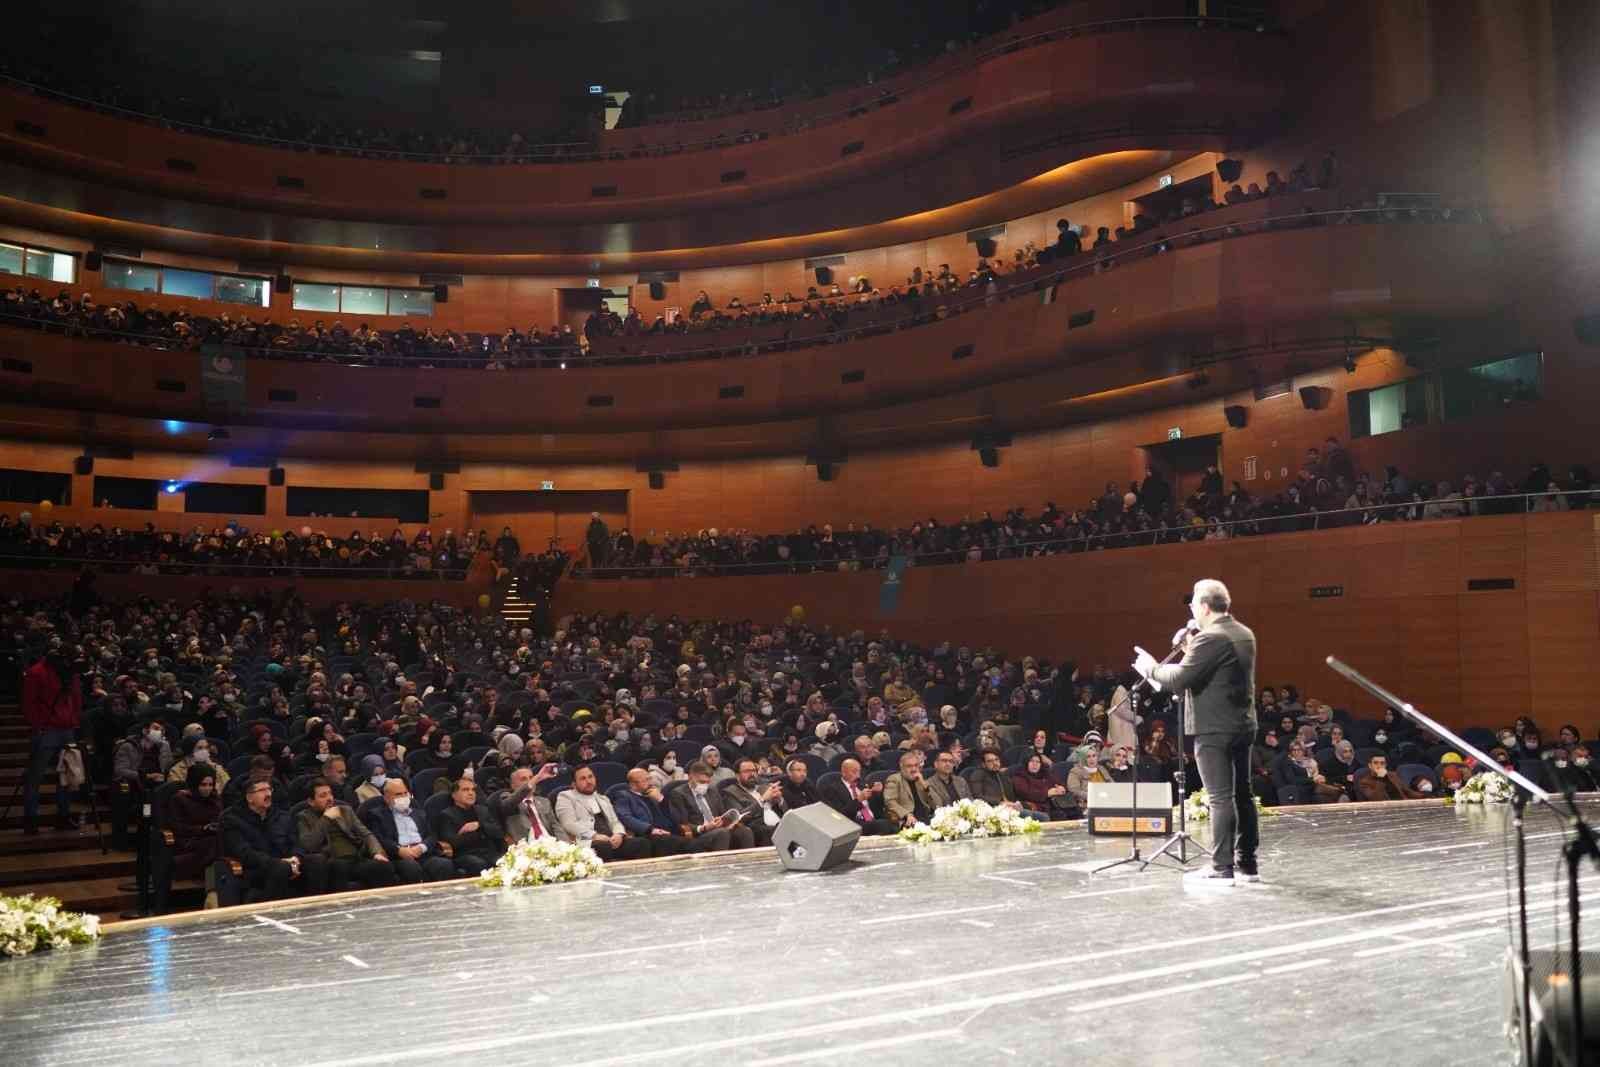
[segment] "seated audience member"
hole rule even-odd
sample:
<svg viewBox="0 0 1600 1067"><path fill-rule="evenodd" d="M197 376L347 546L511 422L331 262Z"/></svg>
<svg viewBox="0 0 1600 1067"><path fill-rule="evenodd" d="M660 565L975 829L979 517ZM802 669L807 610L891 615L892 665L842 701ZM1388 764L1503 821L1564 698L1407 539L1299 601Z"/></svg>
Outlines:
<svg viewBox="0 0 1600 1067"><path fill-rule="evenodd" d="M1596 774L1591 762L1591 752L1589 746L1580 742L1571 749L1572 761L1571 770L1574 776L1575 788L1581 792L1594 791L1600 787L1600 778Z"/></svg>
<svg viewBox="0 0 1600 1067"><path fill-rule="evenodd" d="M1118 745L1108 750L1109 754L1103 769L1112 782L1130 783L1134 781L1134 769L1131 763L1131 751L1128 745Z"/></svg>
<svg viewBox="0 0 1600 1067"><path fill-rule="evenodd" d="M1354 745L1348 739L1341 739L1334 743L1332 751L1326 758L1326 762L1320 765L1327 784L1337 787L1347 796L1353 795L1353 780L1359 765L1355 753Z"/></svg>
<svg viewBox="0 0 1600 1067"><path fill-rule="evenodd" d="M171 834L175 877L182 879L203 879L206 868L219 857L219 834L222 812L221 796L217 784L218 769L204 762L190 766L185 788L175 793L168 801L166 811L167 829Z"/></svg>
<svg viewBox="0 0 1600 1067"><path fill-rule="evenodd" d="M968 781L973 797L995 806L1006 805L1022 808L1010 777L1004 770L1002 754L997 750L990 748L979 752L979 765L969 773Z"/></svg>
<svg viewBox="0 0 1600 1067"><path fill-rule="evenodd" d="M1423 795L1400 781L1396 775L1390 772L1387 757L1380 753L1373 753L1368 760L1368 774L1362 776L1355 781L1358 800L1369 802L1399 800L1406 799L1422 799Z"/></svg>
<svg viewBox="0 0 1600 1067"><path fill-rule="evenodd" d="M1550 763L1550 776L1559 791L1589 792L1595 790L1595 782L1587 766L1581 767L1577 766L1572 752L1583 751L1587 759L1587 749L1578 744L1570 751L1564 747L1558 747L1552 753Z"/></svg>
<svg viewBox="0 0 1600 1067"><path fill-rule="evenodd" d="M247 782L243 788L244 805L227 808L222 817L224 855L239 860L250 888L249 899L257 901L320 893L326 888L327 870L321 858L302 855L295 837L294 824L287 809L273 804L273 786L271 780L262 778Z"/></svg>
<svg viewBox="0 0 1600 1067"><path fill-rule="evenodd" d="M897 771L885 780L883 797L886 816L900 826L907 827L919 822L928 822L938 805L927 783L923 778L923 757L919 751L909 750L901 753Z"/></svg>
<svg viewBox="0 0 1600 1067"><path fill-rule="evenodd" d="M504 830L507 846L522 840L541 838L547 836L561 837L557 815L550 799L538 793L537 788L542 782L556 776L555 764L545 763L537 771L529 767L517 767L510 773L506 789L494 794L491 803Z"/></svg>
<svg viewBox="0 0 1600 1067"><path fill-rule="evenodd" d="M704 746L701 752L701 762L705 763L708 769L712 787L718 787L735 778L735 772L733 768L725 765L719 748L715 744Z"/></svg>
<svg viewBox="0 0 1600 1067"><path fill-rule="evenodd" d="M477 803L476 784L471 778L457 778L451 793L451 802L434 816L432 828L442 853L454 861L458 874L475 876L494 865L504 851L503 832L486 806Z"/></svg>
<svg viewBox="0 0 1600 1067"><path fill-rule="evenodd" d="M385 786L390 779L387 767L382 756L374 753L361 758L362 781L352 791L355 802L359 805L384 795Z"/></svg>
<svg viewBox="0 0 1600 1067"><path fill-rule="evenodd" d="M168 782L187 782L190 768L196 765L207 765L213 768L216 795L220 798L222 790L226 788L230 777L223 768L215 766L212 762L211 742L202 734L187 736L180 742L180 750L184 755L171 765L167 775Z"/></svg>
<svg viewBox="0 0 1600 1067"><path fill-rule="evenodd" d="M716 809L720 799L711 785L711 769L703 759L691 764L688 769L688 785L677 788L668 796L668 813L678 825L682 835L701 843L699 851L714 851L754 847L754 837L751 829Z"/></svg>
<svg viewBox="0 0 1600 1067"><path fill-rule="evenodd" d="M1110 782L1110 778L1100 766L1100 750L1096 741L1095 746L1083 752L1081 759L1073 765L1067 777L1066 790L1079 810L1086 810L1088 806L1088 784L1095 782ZM1027 807L1028 799L1019 792L1019 797ZM1015 787L1016 780L1014 775L1012 783Z"/></svg>
<svg viewBox="0 0 1600 1067"><path fill-rule="evenodd" d="M1273 768L1273 777L1279 804L1304 804L1335 802L1343 792L1338 787L1328 782L1325 774L1307 754L1299 739L1289 742L1288 751L1278 757Z"/></svg>
<svg viewBox="0 0 1600 1067"><path fill-rule="evenodd" d="M927 787L935 802L935 808L951 805L960 799L969 799L971 795L970 785L966 780L954 773L956 760L952 753L945 751L939 751L933 757L934 774L927 778Z"/></svg>
<svg viewBox="0 0 1600 1067"><path fill-rule="evenodd" d="M591 847L605 861L637 859L650 854L649 840L639 839L628 833L609 798L598 791L596 774L591 767L583 766L574 771L572 787L563 791L557 796L554 809L562 836L579 844Z"/></svg>
<svg viewBox="0 0 1600 1067"><path fill-rule="evenodd" d="M358 819L352 809L338 802L332 784L320 777L312 782L307 805L300 813L297 826L299 847L303 855L318 858L327 865L329 887L342 890L353 880L363 888L374 888L397 884L397 874L380 842L368 827Z"/></svg>
<svg viewBox="0 0 1600 1067"><path fill-rule="evenodd" d="M1038 753L1034 751L1028 753L1024 765L1012 772L1011 784L1019 801L1025 810L1047 818L1062 818L1067 817L1069 788L1053 780ZM1093 767L1075 766L1069 775L1085 770L1085 803L1087 791L1087 781L1094 780L1092 774L1101 772L1096 754Z"/></svg>
<svg viewBox="0 0 1600 1067"><path fill-rule="evenodd" d="M1452 751L1446 753L1442 756L1437 770L1437 774L1442 788L1446 793L1454 793L1472 777L1472 770L1460 754Z"/></svg>
<svg viewBox="0 0 1600 1067"><path fill-rule="evenodd" d="M824 802L862 827L864 834L873 836L893 834L900 828L893 820L881 818L873 808L872 799L882 796L882 782L868 785L861 781L862 764L851 756L840 763L838 780L825 778L819 789Z"/></svg>
<svg viewBox="0 0 1600 1067"><path fill-rule="evenodd" d="M790 761L786 769L786 775L781 785L781 799L783 810L788 811L812 804L823 802L817 786L809 780L809 768L803 760L795 759Z"/></svg>
<svg viewBox="0 0 1600 1067"><path fill-rule="evenodd" d="M395 869L397 880L403 884L439 881L453 878L456 873L455 863L441 851L438 841L424 824L419 813L412 810L413 798L405 781L397 777L386 780L382 802L364 809L363 820L383 847Z"/></svg>
<svg viewBox="0 0 1600 1067"><path fill-rule="evenodd" d="M778 782L764 785L758 780L756 761L747 757L739 759L735 766L735 779L723 783L718 791L721 808L743 815L742 825L751 831L756 847L770 844L773 832L779 822L783 788Z"/></svg>
<svg viewBox="0 0 1600 1067"><path fill-rule="evenodd" d="M623 826L634 838L649 843L651 855L660 856L706 850L709 839L692 840L682 835L677 825L664 808L662 791L655 785L649 772L635 767L627 773L628 790L618 793L613 805Z"/></svg>

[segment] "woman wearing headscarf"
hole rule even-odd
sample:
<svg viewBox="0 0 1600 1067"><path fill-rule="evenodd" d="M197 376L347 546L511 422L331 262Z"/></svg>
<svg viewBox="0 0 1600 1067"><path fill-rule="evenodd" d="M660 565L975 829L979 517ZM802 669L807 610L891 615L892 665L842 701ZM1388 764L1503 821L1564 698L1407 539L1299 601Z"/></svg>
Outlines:
<svg viewBox="0 0 1600 1067"><path fill-rule="evenodd" d="M249 754L264 756L273 760L274 766L274 777L281 781L289 781L295 776L294 763L290 747L278 738L266 724L257 724L253 729L253 745Z"/></svg>
<svg viewBox="0 0 1600 1067"><path fill-rule="evenodd" d="M210 766L214 770L216 778L215 788L218 795L226 788L229 778L225 770L212 763L213 743L203 735L190 735L184 737L180 744L182 758L173 764L168 773L168 782L186 782L191 768L198 765Z"/></svg>
<svg viewBox="0 0 1600 1067"><path fill-rule="evenodd" d="M379 753L385 773L388 777L406 777L406 770L403 760L403 749L392 739L385 739Z"/></svg>
<svg viewBox="0 0 1600 1067"><path fill-rule="evenodd" d="M1332 756L1322 765L1327 784L1337 787L1347 795L1354 795L1353 781L1355 772L1361 766L1357 762L1353 743L1342 738L1334 743Z"/></svg>
<svg viewBox="0 0 1600 1067"><path fill-rule="evenodd" d="M173 835L174 875L181 879L201 879L207 867L220 856L219 826L222 810L222 801L217 779L217 768L201 762L189 768L185 788L177 791L171 798L166 809L166 829Z"/></svg>
<svg viewBox="0 0 1600 1067"><path fill-rule="evenodd" d="M1055 799L1067 795L1066 787L1053 781L1042 759L1037 752L1030 752L1022 766L1012 773L1012 785L1018 800L1026 810L1044 815L1048 818L1059 818L1063 813L1057 806Z"/></svg>

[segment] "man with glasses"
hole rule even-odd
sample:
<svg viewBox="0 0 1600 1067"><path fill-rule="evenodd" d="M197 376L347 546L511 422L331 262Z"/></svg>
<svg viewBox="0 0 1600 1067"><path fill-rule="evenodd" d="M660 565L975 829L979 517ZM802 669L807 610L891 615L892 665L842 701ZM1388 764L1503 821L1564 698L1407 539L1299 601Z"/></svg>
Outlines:
<svg viewBox="0 0 1600 1067"><path fill-rule="evenodd" d="M230 808L223 815L224 854L242 863L252 900L272 900L324 892L326 887L327 866L320 858L303 854L299 847L293 822L287 809L274 805L271 778L259 777L247 783L244 789L244 805Z"/></svg>

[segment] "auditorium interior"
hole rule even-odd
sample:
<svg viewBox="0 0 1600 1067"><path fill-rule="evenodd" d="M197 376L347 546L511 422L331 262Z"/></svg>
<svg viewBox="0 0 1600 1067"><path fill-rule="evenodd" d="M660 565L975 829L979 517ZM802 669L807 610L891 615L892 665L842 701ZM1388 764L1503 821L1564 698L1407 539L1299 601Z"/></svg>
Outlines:
<svg viewBox="0 0 1600 1067"><path fill-rule="evenodd" d="M8 1063L163 1062L181 1025L202 1063L360 1064L530 1050L597 1065L726 1053L750 1062L1249 1063L1305 1052L1335 1064L1448 1043L1452 1063L1562 1062L1596 1062L1600 993L1582 996L1578 909L1597 889L1585 816L1600 813L1600 711L1588 671L1600 658L1600 497L1590 401L1600 401L1600 7L1584 0L979 0L380 3L67 2L9 16L0 63L0 1011ZM1234 806L1202 790L1203 680L1151 686L1134 649L1191 662L1215 604L1251 629L1236 807L1260 827L1260 855L1233 857Z"/></svg>

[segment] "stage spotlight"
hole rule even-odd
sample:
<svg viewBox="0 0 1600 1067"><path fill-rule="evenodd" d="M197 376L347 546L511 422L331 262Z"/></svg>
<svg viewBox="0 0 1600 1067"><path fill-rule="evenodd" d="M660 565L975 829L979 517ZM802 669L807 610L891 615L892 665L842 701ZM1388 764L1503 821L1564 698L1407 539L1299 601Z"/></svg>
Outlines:
<svg viewBox="0 0 1600 1067"><path fill-rule="evenodd" d="M165 484L164 491L168 494L175 494L179 491L180 485L176 482L169 482Z"/></svg>

